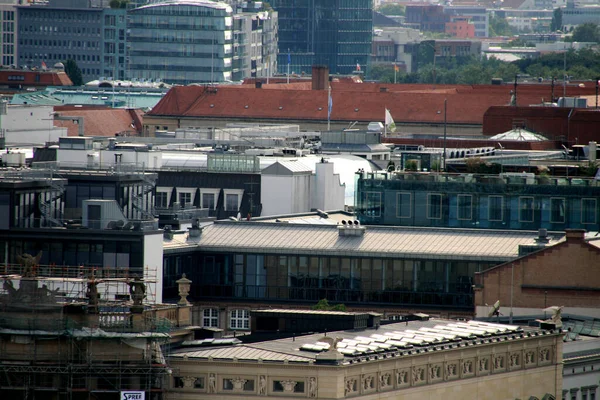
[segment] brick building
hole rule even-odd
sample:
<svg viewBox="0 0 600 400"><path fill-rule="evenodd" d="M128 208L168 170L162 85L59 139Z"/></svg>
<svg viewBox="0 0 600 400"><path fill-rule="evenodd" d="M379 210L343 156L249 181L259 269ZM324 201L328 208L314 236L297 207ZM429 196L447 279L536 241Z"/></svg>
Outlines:
<svg viewBox="0 0 600 400"><path fill-rule="evenodd" d="M478 316L488 315L490 305L499 300L501 305L500 312L504 315L509 315L511 302L514 315L539 314L540 310L550 306L565 306L565 311L577 314L599 316L600 298L598 294L600 287L600 240L586 239L584 230L566 230L566 240L552 246L549 246L514 260L475 274L475 298L476 312Z"/></svg>
<svg viewBox="0 0 600 400"><path fill-rule="evenodd" d="M507 131L516 127L520 127L542 135L551 140L560 140L571 144L586 143L593 140L598 141L597 127L600 122L600 113L593 109L589 109L565 107L525 107L503 106L492 106L483 114L483 135L490 136Z"/></svg>

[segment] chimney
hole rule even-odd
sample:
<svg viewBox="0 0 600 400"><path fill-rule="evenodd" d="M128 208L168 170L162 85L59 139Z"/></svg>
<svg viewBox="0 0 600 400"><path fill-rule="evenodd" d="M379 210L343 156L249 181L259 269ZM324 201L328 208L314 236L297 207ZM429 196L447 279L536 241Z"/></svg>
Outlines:
<svg viewBox="0 0 600 400"><path fill-rule="evenodd" d="M163 229L163 238L168 240L172 240L173 238L173 234L171 225L165 225Z"/></svg>
<svg viewBox="0 0 600 400"><path fill-rule="evenodd" d="M584 240L586 231L582 229L568 229L566 230L565 231L566 235L565 235L567 243L568 242L580 242Z"/></svg>
<svg viewBox="0 0 600 400"><path fill-rule="evenodd" d="M366 230L366 227L361 225L358 220L342 220L340 225L338 225L338 235L341 237L363 237Z"/></svg>
<svg viewBox="0 0 600 400"><path fill-rule="evenodd" d="M547 229L541 228L538 232L538 236L539 237L535 238L535 242L542 245L545 244L549 243L550 239L548 237L547 233Z"/></svg>
<svg viewBox="0 0 600 400"><path fill-rule="evenodd" d="M189 238L196 238L201 236L202 229L199 224L199 220L195 219L192 223L191 227L189 228L188 229L188 234Z"/></svg>
<svg viewBox="0 0 600 400"><path fill-rule="evenodd" d="M312 65L312 90L327 90L329 82L329 70L328 66L324 65Z"/></svg>

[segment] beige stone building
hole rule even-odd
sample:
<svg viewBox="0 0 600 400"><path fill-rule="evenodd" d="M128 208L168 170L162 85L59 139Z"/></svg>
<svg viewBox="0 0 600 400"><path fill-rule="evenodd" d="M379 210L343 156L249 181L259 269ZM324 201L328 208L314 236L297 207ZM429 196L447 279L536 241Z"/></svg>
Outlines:
<svg viewBox="0 0 600 400"><path fill-rule="evenodd" d="M249 343L244 343L236 339L226 339L209 346L207 341L191 343L197 346L180 349L168 357L173 372L167 398L172 400L250 398L290 399L295 398L340 399L400 399L404 400L451 399L505 400L510 399L556 399L562 394L562 336L558 331L475 322L458 322L449 320L432 319L383 325L367 329L331 332L328 337L318 334Z"/></svg>

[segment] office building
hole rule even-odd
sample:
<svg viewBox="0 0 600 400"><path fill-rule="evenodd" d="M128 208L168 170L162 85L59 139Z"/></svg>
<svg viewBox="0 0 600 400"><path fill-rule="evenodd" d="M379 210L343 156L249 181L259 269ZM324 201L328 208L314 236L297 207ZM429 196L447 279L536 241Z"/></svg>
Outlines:
<svg viewBox="0 0 600 400"><path fill-rule="evenodd" d="M310 72L313 65L327 65L331 74L349 74L355 71L364 71L368 66L370 62L373 23L372 10L372 2L365 0L345 0L337 6L326 0L309 1L303 0L299 2L294 0L275 0L269 3L279 13L279 44L278 73L288 73L288 64L290 71L298 74Z"/></svg>
<svg viewBox="0 0 600 400"><path fill-rule="evenodd" d="M52 67L55 63L73 59L81 70L84 82L96 79L104 74L117 77L125 77L126 9L107 9L101 1L63 0L51 0L50 2L17 7L19 24L18 53L18 65L34 68Z"/></svg>
<svg viewBox="0 0 600 400"><path fill-rule="evenodd" d="M270 220L250 221L218 221L201 229L195 236L179 231L164 239L164 299L176 296L176 279L183 271L193 281L189 297L217 314L277 304L291 304L307 307L323 299L357 309L369 309L398 315L409 310L425 310L446 317L470 316L473 312L473 273L515 259L519 254L518 244L533 244L537 233L517 231L488 231L423 228L363 226L344 213L307 213L294 216L274 216ZM560 240L563 234L553 234L551 243ZM219 328L231 329L228 325Z"/></svg>
<svg viewBox="0 0 600 400"><path fill-rule="evenodd" d="M172 84L213 83L239 81L247 77L266 76L268 71L274 72L276 51L277 35L277 12L255 7L235 14L230 5L220 2L197 0L155 2L130 10L128 14L129 76L134 79L161 81Z"/></svg>
<svg viewBox="0 0 600 400"><path fill-rule="evenodd" d="M403 172L363 174L357 178L355 213L362 224L458 228L536 230L541 228L557 231L568 229L583 229L597 232L600 228L599 207L600 186L596 180L590 178L537 176L532 173L509 173L491 176L467 174L462 175Z"/></svg>
<svg viewBox="0 0 600 400"><path fill-rule="evenodd" d="M18 62L17 50L18 28L17 10L16 8L17 0L13 0L0 4L0 34L2 38L2 45L0 48L0 57L1 65L6 66L17 66Z"/></svg>

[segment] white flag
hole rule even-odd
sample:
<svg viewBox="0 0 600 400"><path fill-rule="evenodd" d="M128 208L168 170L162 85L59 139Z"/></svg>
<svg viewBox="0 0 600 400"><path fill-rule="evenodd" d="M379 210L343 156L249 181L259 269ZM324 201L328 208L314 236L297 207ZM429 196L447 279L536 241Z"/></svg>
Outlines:
<svg viewBox="0 0 600 400"><path fill-rule="evenodd" d="M394 132L396 129L395 123L388 109L385 109L385 125L390 132Z"/></svg>

